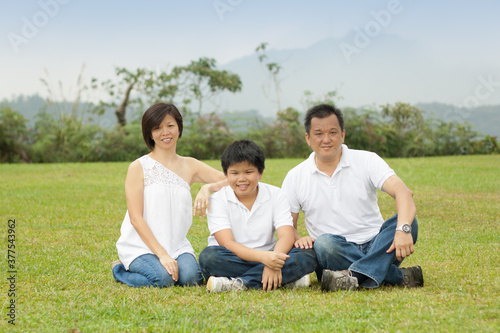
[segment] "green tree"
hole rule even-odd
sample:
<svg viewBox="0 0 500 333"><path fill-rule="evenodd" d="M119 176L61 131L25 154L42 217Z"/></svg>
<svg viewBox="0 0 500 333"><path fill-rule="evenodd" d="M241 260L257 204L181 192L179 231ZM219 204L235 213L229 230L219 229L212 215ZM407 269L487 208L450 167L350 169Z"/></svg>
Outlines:
<svg viewBox="0 0 500 333"><path fill-rule="evenodd" d="M200 116L203 109L204 101L208 101L221 92L226 91L233 93L241 91L242 85L241 81L238 75L229 72L225 70L218 70L215 59L203 57L195 61L191 61L188 65L175 67L172 71L172 77L175 78L176 86L175 93L180 96L185 104L189 104L196 100L198 105L196 113ZM169 91L175 91L172 87Z"/></svg>
<svg viewBox="0 0 500 333"><path fill-rule="evenodd" d="M424 151L425 122L421 110L406 103L398 102L393 105L388 104L382 107L382 116L387 119L390 126L386 128L387 144L390 156L401 157L422 156Z"/></svg>
<svg viewBox="0 0 500 333"><path fill-rule="evenodd" d="M134 89L146 89L147 85L152 83L152 72L142 68L139 68L134 71L129 71L128 69L121 67L116 67L115 70L118 82L111 80L110 79L99 83L97 79L93 78L91 83L93 89L104 89L109 95L109 99L105 101L100 100L99 105L93 110L99 114L103 114L107 108L113 107L119 126L126 126L126 110L130 103L135 102L139 102L139 99L135 100L131 100L132 93Z"/></svg>
<svg viewBox="0 0 500 333"><path fill-rule="evenodd" d="M266 50L269 44L266 41L258 45L255 51L258 55L259 62L264 65L270 76L273 87L274 85L275 94L276 98L274 102L277 104L277 108L278 112L281 112L281 94L279 74L282 68L277 62L272 62L270 61ZM272 100L266 92L264 91L265 94L268 99Z"/></svg>
<svg viewBox="0 0 500 333"><path fill-rule="evenodd" d="M21 160L29 163L30 160L26 151L27 139L26 135L27 135L26 120L19 112L11 110L9 106L2 106L0 109L0 162L5 163L17 162Z"/></svg>
<svg viewBox="0 0 500 333"><path fill-rule="evenodd" d="M173 103L180 102L182 106L177 106L187 112L194 101L198 102L197 112L200 116L205 101L224 91L228 91L234 93L240 91L242 86L239 76L224 70L219 70L214 59L203 57L184 66L176 66L170 71L155 71L142 68L132 70L116 67L116 79L99 82L96 78L92 79L92 88L97 89L104 89L110 95L106 101L101 101L96 110L101 115L108 107L113 107L120 127L126 125L126 110L133 103L142 109L146 105L150 105L160 101Z"/></svg>
<svg viewBox="0 0 500 333"><path fill-rule="evenodd" d="M343 110L344 118L344 125L346 133L345 142L350 148L357 149L367 150L375 152L381 156L388 156L389 154L386 142L387 140L386 135L387 125L380 119L380 115L376 110L366 109L357 110L353 108L346 108Z"/></svg>
<svg viewBox="0 0 500 333"><path fill-rule="evenodd" d="M300 117L300 113L294 108L289 107L277 113L277 118L272 125L261 124L260 128L253 129L249 134L248 137L253 140L262 147L267 158L305 157L311 151L305 140L305 132Z"/></svg>
<svg viewBox="0 0 500 333"><path fill-rule="evenodd" d="M95 160L95 156L92 148L95 139L101 130L98 125L86 124L79 118L72 114L68 114L64 113L58 116L42 112L37 115L37 119L33 133L34 142L31 148L30 152L34 162L86 162Z"/></svg>
<svg viewBox="0 0 500 333"><path fill-rule="evenodd" d="M226 123L214 113L209 113L196 118L196 120L189 126L185 127L185 135L182 136L178 149L179 154L183 155L192 156L199 159L218 159L227 146L237 138L227 127Z"/></svg>

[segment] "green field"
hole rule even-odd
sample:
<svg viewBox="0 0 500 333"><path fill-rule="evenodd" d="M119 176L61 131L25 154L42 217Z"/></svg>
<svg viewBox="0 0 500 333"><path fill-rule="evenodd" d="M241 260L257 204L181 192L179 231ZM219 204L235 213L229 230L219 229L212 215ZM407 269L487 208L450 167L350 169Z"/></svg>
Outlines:
<svg viewBox="0 0 500 333"><path fill-rule="evenodd" d="M124 183L128 163L57 164L35 165L0 165L0 209L3 260L1 270L1 305L0 331L47 332L253 331L306 332L343 331L499 332L500 325L500 155L401 159L388 159L389 163L414 192L420 231L415 254L404 261L403 266L422 265L426 287L418 289L383 288L351 292L323 293L313 273L311 290L280 290L273 292L251 291L239 293L209 294L202 288L135 289L116 283L112 277L110 263L117 258L115 244L126 209ZM263 181L280 186L286 172L301 160L267 160ZM205 219L196 218L188 236L198 254L205 247L208 231ZM9 297L8 245L14 243L15 297ZM388 218L395 213L394 199L381 193L379 201L384 217ZM15 242L8 242L8 219L15 219ZM15 301L15 327L8 323L11 300ZM305 236L302 217L298 225ZM211 165L219 168L218 162L210 161ZM199 186L193 186L192 193L196 193Z"/></svg>

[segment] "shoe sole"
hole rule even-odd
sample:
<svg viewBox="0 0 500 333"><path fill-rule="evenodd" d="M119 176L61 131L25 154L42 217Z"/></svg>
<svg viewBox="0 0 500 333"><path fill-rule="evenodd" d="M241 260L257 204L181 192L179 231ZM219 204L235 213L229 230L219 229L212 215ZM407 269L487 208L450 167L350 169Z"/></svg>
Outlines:
<svg viewBox="0 0 500 333"><path fill-rule="evenodd" d="M206 289L209 292L211 292L212 286L212 277L210 277L207 282Z"/></svg>

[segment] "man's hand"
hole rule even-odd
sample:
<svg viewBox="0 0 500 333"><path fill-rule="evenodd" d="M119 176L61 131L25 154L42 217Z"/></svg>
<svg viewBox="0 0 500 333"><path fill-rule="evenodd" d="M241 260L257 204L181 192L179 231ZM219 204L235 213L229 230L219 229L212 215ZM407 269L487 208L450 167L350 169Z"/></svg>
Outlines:
<svg viewBox="0 0 500 333"><path fill-rule="evenodd" d="M413 237L412 237L411 233L405 233L400 231L396 231L395 235L394 240L390 247L387 251L388 254L395 250L396 252L396 256L398 261L402 261L406 257L410 256L414 251Z"/></svg>
<svg viewBox="0 0 500 333"><path fill-rule="evenodd" d="M282 274L281 269L274 270L266 266L263 271L262 279L263 289L265 291L275 290L281 286L282 278Z"/></svg>
<svg viewBox="0 0 500 333"><path fill-rule="evenodd" d="M261 261L265 266L273 270L281 270L281 269L284 265L286 259L289 258L289 255L283 253L271 251L265 251L263 255L263 257Z"/></svg>
<svg viewBox="0 0 500 333"><path fill-rule="evenodd" d="M294 245L296 248L307 249L311 249L313 248L313 244L315 240L315 239L309 236L305 236L307 237L303 237L295 241Z"/></svg>

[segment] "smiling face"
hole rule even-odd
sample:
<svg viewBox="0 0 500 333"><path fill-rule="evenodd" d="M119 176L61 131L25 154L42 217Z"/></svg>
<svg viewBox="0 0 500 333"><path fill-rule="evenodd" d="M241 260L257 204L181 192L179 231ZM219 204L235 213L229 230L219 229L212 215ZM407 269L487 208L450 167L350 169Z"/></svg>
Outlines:
<svg viewBox="0 0 500 333"><path fill-rule="evenodd" d="M236 195L238 199L242 202L254 201L257 195L258 191L258 183L262 178L262 174L260 174L257 167L251 164L247 160L239 163L233 164L228 167L226 176L229 185L232 189Z"/></svg>
<svg viewBox="0 0 500 333"><path fill-rule="evenodd" d="M306 133L306 141L316 154L316 157L325 161L328 162L340 161L341 153L341 149L345 136L345 131L341 129L336 115L334 114L324 118L319 118L315 117L311 119L311 125L309 133Z"/></svg>
<svg viewBox="0 0 500 333"><path fill-rule="evenodd" d="M151 132L151 136L155 144L155 148L166 149L176 146L177 141L179 137L179 129L177 123L175 119L172 115L167 114L162 121L160 125L153 127Z"/></svg>

